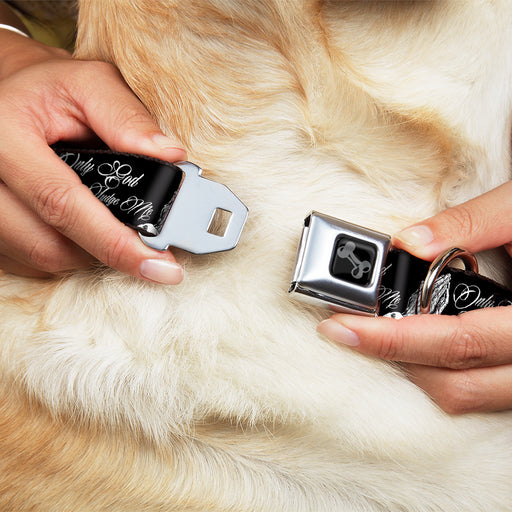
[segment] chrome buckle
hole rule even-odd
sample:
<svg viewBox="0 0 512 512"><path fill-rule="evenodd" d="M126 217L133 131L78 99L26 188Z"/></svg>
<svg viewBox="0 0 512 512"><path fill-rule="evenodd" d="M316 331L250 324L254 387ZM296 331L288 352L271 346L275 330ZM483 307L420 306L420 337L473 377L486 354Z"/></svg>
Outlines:
<svg viewBox="0 0 512 512"><path fill-rule="evenodd" d="M176 197L161 229L159 234L155 236L148 236L140 235L143 242L147 245L158 250L165 250L170 246L177 247L196 254L203 254L230 250L234 248L237 244L248 214L248 209L229 188L220 183L209 180L201 176L202 170L196 165L190 162L180 162L175 165L183 171L184 176ZM219 234L210 231L210 226L218 209L231 215L223 233Z"/></svg>
<svg viewBox="0 0 512 512"><path fill-rule="evenodd" d="M374 316L378 314L379 289L384 262L390 246L390 236L316 212L312 212L304 221L304 226L298 250L294 272L289 292L294 297L316 305L327 306L334 311Z"/></svg>

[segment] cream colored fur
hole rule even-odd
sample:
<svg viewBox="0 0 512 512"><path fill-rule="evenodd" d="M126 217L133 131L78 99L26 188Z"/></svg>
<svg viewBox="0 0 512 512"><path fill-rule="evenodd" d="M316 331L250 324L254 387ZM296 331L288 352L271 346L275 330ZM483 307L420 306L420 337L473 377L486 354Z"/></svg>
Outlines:
<svg viewBox="0 0 512 512"><path fill-rule="evenodd" d="M249 220L238 247L229 253L195 257L176 250L187 276L181 286L155 286L105 269L78 273L50 282L3 276L0 281L0 509L5 512L164 511L372 512L377 511L510 511L512 507L512 413L453 416L444 413L394 365L334 346L315 333L316 324L329 313L291 301L287 293L303 218L313 209L389 233L504 182L510 177L512 90L512 5L509 1L351 2L292 0L81 0L77 56L113 62L167 133L179 139L207 176L227 184L250 208Z"/></svg>

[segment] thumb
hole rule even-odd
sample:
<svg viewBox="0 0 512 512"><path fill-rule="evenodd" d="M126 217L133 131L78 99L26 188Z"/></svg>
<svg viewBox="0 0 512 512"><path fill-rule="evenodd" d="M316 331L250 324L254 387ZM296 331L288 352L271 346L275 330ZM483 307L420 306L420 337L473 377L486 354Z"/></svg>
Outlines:
<svg viewBox="0 0 512 512"><path fill-rule="evenodd" d="M511 243L512 236L512 182L507 182L499 187L460 205L448 209L426 220L405 229L394 236L393 241L394 245L410 252L423 259L432 260L440 253L451 247L460 247L475 253L480 251Z"/></svg>

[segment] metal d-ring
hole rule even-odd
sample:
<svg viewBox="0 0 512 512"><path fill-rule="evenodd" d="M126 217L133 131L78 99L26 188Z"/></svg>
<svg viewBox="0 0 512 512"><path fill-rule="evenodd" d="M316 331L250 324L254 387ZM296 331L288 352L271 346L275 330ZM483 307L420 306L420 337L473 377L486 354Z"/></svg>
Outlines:
<svg viewBox="0 0 512 512"><path fill-rule="evenodd" d="M420 291L419 301L420 313L423 314L428 314L430 311L431 300L435 282L442 271L449 263L456 259L462 260L466 270L470 270L476 273L478 272L478 264L475 256L471 253L464 249L454 247L445 251L434 260L430 266Z"/></svg>

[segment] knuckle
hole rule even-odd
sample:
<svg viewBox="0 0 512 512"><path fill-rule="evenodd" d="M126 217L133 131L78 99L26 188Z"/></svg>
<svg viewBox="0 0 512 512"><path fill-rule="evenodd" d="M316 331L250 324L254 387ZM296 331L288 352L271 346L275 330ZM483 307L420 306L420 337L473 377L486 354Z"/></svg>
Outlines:
<svg viewBox="0 0 512 512"><path fill-rule="evenodd" d="M71 59L72 57L69 51L66 50L62 48L52 47L51 46L52 55L60 59Z"/></svg>
<svg viewBox="0 0 512 512"><path fill-rule="evenodd" d="M28 254L28 258L31 265L37 269L51 274L55 274L67 270L63 264L62 256L60 252L52 249L49 245L39 240L33 242Z"/></svg>
<svg viewBox="0 0 512 512"><path fill-rule="evenodd" d="M481 389L471 371L460 370L451 372L443 387L442 395L433 398L437 404L446 412L450 414L463 414L478 411L482 405L482 398L479 391Z"/></svg>
<svg viewBox="0 0 512 512"><path fill-rule="evenodd" d="M112 112L113 117L113 122L115 126L122 126L126 128L123 130L117 130L114 135L113 144L115 147L124 148L128 148L132 144L133 136L133 130L145 130L153 122L148 112L141 108L136 108L133 106L126 106L121 110Z"/></svg>
<svg viewBox="0 0 512 512"><path fill-rule="evenodd" d="M382 359L387 360L394 360L396 356L397 352L394 345L392 338L385 337L380 340L378 344L376 352L376 356Z"/></svg>
<svg viewBox="0 0 512 512"><path fill-rule="evenodd" d="M386 360L397 360L398 354L402 353L401 352L400 348L402 345L402 338L396 330L392 330L390 333L382 334L379 338L376 347L376 351L375 355L380 358Z"/></svg>
<svg viewBox="0 0 512 512"><path fill-rule="evenodd" d="M115 241L111 242L105 244L106 249L105 254L103 261L107 266L115 269L119 269L121 265L123 259L127 252L128 245L129 241L127 237L118 237Z"/></svg>
<svg viewBox="0 0 512 512"><path fill-rule="evenodd" d="M67 76L62 79L64 90L71 91L73 100L80 97L84 103L92 105L92 108L97 108L97 99L98 91L105 91L109 89L113 81L124 83L120 73L113 65L106 62L84 60L86 61L73 61L74 68L72 73L70 72ZM90 80L92 75L95 80Z"/></svg>
<svg viewBox="0 0 512 512"><path fill-rule="evenodd" d="M40 47L34 48L34 52L39 55L47 61L51 60L56 59L60 61L66 59L71 60L71 56L70 52L64 49L55 47L46 47L41 45Z"/></svg>
<svg viewBox="0 0 512 512"><path fill-rule="evenodd" d="M74 224L73 211L73 186L63 186L62 184L56 185L51 185L43 186L38 190L36 190L34 195L35 209L43 221L47 224L53 227L59 231L64 231L69 228Z"/></svg>
<svg viewBox="0 0 512 512"><path fill-rule="evenodd" d="M90 77L93 76L99 80L109 79L113 78L117 78L121 76L120 73L115 66L107 62L95 60L85 60L80 62L78 77L87 77L90 81Z"/></svg>
<svg viewBox="0 0 512 512"><path fill-rule="evenodd" d="M487 358L487 348L484 340L476 328L468 329L464 325L459 317L459 327L451 334L451 338L447 344L447 351L441 362L443 366L453 369L465 369L480 366Z"/></svg>
<svg viewBox="0 0 512 512"><path fill-rule="evenodd" d="M475 217L477 220L480 216L475 214L473 210L463 205L459 205L449 209L444 212L448 218L451 231L458 233L464 238L466 238L474 232L475 226Z"/></svg>

